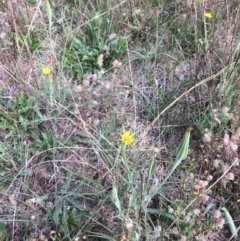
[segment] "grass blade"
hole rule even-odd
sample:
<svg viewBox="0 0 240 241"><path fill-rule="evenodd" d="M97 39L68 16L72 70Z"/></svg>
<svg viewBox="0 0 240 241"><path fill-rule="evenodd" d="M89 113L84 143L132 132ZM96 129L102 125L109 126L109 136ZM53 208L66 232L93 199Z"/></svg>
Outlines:
<svg viewBox="0 0 240 241"><path fill-rule="evenodd" d="M46 7L48 19L49 29L50 36L51 36L51 32L52 22L52 10L50 4L48 0L46 0Z"/></svg>
<svg viewBox="0 0 240 241"><path fill-rule="evenodd" d="M224 206L222 209L229 224L231 232L234 238L237 238L238 236L236 227L232 218L230 214L226 208Z"/></svg>
<svg viewBox="0 0 240 241"><path fill-rule="evenodd" d="M173 164L173 165L164 179L161 184L160 187L164 185L168 179L179 165L180 165L181 161L185 159L187 156L189 147L190 137L190 133L192 129L190 126L185 133L183 138L178 148L177 149L177 155L174 163Z"/></svg>

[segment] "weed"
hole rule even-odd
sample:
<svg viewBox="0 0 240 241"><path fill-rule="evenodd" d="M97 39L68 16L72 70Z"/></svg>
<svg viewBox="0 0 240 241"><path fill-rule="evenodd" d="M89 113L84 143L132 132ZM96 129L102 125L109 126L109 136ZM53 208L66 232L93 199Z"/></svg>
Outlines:
<svg viewBox="0 0 240 241"><path fill-rule="evenodd" d="M143 0L125 1L81 0L29 1L25 4L19 0L15 13L16 1L3 1L0 5L1 38L0 95L0 240L43 240L76 241L81 240L158 241L214 240L225 241L239 236L239 148L240 142L239 101L239 22L239 1L220 2L212 1L189 1ZM13 31L8 32L8 25Z"/></svg>
<svg viewBox="0 0 240 241"><path fill-rule="evenodd" d="M28 35L27 31L21 30L23 31L19 31L18 36L18 41L21 47L26 47L31 51L29 52L33 53L37 50L39 50L40 45L42 41L38 35L38 33L34 30L32 30Z"/></svg>
<svg viewBox="0 0 240 241"><path fill-rule="evenodd" d="M99 70L103 69L107 71L112 68L112 62L116 59L118 59L126 47L127 39L126 37L118 36L114 31L114 30L109 22L111 22L111 15L107 15L107 19L102 17L100 13L96 11L95 15L90 15L86 17L87 23L84 27L84 30L72 34L69 42L65 51L63 62L63 67L70 69L71 73L76 76L81 80L85 74L93 74L98 73ZM103 59L101 64L99 64L99 56L103 55Z"/></svg>

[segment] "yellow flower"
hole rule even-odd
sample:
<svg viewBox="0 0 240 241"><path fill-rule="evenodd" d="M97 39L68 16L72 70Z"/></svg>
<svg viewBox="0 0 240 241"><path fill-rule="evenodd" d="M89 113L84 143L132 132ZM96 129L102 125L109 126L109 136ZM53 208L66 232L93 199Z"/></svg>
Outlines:
<svg viewBox="0 0 240 241"><path fill-rule="evenodd" d="M51 69L49 67L45 67L42 69L42 73L45 75L49 75L51 73Z"/></svg>
<svg viewBox="0 0 240 241"><path fill-rule="evenodd" d="M211 12L206 12L205 15L205 17L211 19L213 17Z"/></svg>
<svg viewBox="0 0 240 241"><path fill-rule="evenodd" d="M128 132L125 132L122 134L122 138L121 139L124 144L128 145L132 144L134 140L133 135L130 131L126 131Z"/></svg>
<svg viewBox="0 0 240 241"><path fill-rule="evenodd" d="M201 187L199 185L195 185L194 190L193 188L193 193L194 195L198 195Z"/></svg>

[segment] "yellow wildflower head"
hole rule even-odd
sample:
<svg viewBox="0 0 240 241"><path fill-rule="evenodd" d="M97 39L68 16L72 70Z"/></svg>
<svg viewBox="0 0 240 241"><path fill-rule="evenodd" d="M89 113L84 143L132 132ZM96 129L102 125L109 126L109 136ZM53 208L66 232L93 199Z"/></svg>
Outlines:
<svg viewBox="0 0 240 241"><path fill-rule="evenodd" d="M194 195L198 195L201 187L199 185L195 185L194 190L193 188L193 193Z"/></svg>
<svg viewBox="0 0 240 241"><path fill-rule="evenodd" d="M126 131L128 132L125 132L122 134L122 138L121 139L124 144L128 145L132 144L134 140L133 135L130 131Z"/></svg>
<svg viewBox="0 0 240 241"><path fill-rule="evenodd" d="M45 75L49 75L51 73L51 69L49 67L45 67L42 69L42 73Z"/></svg>
<svg viewBox="0 0 240 241"><path fill-rule="evenodd" d="M205 15L205 17L211 19L213 17L211 12L206 12Z"/></svg>

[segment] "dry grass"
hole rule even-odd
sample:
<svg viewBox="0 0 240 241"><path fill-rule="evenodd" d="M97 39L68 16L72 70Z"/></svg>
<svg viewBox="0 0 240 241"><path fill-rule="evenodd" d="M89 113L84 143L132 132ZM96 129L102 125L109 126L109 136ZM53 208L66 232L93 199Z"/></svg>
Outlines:
<svg viewBox="0 0 240 241"><path fill-rule="evenodd" d="M60 0L52 2L44 1L25 1L17 0L0 2L0 60L0 177L1 181L0 206L0 235L3 240L149 240L191 240L195 241L238 240L233 228L239 229L239 139L240 135L239 112L239 17L239 1L173 1L155 0L107 1ZM176 154L176 149L189 125L193 127L188 154L164 185L160 185L170 169ZM134 143L126 147L121 141L121 134L125 131L131 131L134 135ZM42 74L43 67L49 67L52 72L48 75ZM221 211L224 206L230 212L230 218ZM211 12L213 16L210 20L205 17L205 12ZM103 64L99 59L103 53ZM219 209L221 216L216 216Z"/></svg>

